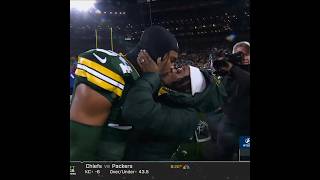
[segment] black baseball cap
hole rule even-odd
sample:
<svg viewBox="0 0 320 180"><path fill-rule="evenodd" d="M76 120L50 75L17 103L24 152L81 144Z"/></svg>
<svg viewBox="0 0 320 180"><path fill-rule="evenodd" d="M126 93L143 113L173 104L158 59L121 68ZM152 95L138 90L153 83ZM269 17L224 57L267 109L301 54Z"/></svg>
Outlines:
<svg viewBox="0 0 320 180"><path fill-rule="evenodd" d="M136 59L137 56L141 49L145 49L148 52L152 59L156 61L158 57L162 57L168 52L172 50L178 52L179 48L178 43L174 35L168 31L168 30L161 26L155 25L157 26L152 26L146 29L145 30L140 39L140 40L136 46L132 51L128 53L128 57L130 60L130 57Z"/></svg>

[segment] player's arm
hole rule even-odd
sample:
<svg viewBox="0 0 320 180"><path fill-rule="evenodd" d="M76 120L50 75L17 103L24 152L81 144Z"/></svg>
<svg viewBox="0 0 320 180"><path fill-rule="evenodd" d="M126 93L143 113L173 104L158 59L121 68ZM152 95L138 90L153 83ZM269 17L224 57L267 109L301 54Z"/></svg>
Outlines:
<svg viewBox="0 0 320 180"><path fill-rule="evenodd" d="M70 160L94 160L96 148L101 133L102 127L106 120L109 115L112 104L109 100L88 86L84 84L78 85L74 95L74 98L71 105L70 112Z"/></svg>
<svg viewBox="0 0 320 180"><path fill-rule="evenodd" d="M135 130L139 131L143 131L156 136L162 136L169 137L173 140L184 140L189 138L192 136L198 122L196 110L189 108L184 108L170 107L166 105L159 103L154 100L153 95L158 89L160 85L160 79L158 73L144 73L143 75L130 90L126 98L123 108L122 114L124 118L129 119L133 122L133 126Z"/></svg>
<svg viewBox="0 0 320 180"><path fill-rule="evenodd" d="M111 110L112 104L115 100L122 96L122 92L124 88L125 83L121 73L117 69L116 63L111 63L115 61L115 53L109 51L98 49L93 49L79 55L78 58L77 68L75 72L76 77L75 90L70 110L70 147L70 152L71 160L95 160L95 155L98 141L100 140L101 131L107 120Z"/></svg>
<svg viewBox="0 0 320 180"><path fill-rule="evenodd" d="M123 107L123 114L124 118L129 119L133 121L133 126L136 130L145 131L156 136L164 136L169 137L173 140L183 140L191 137L195 129L198 122L196 110L189 108L184 108L172 107L155 101L153 94L160 88L160 74L164 75L166 72L170 71L171 63L170 59L165 56L163 61L157 60L157 65L147 53L142 51L137 58L137 62L144 73L143 75L129 91ZM169 73L170 75L166 75L162 80L169 84L184 77L187 74L181 73Z"/></svg>

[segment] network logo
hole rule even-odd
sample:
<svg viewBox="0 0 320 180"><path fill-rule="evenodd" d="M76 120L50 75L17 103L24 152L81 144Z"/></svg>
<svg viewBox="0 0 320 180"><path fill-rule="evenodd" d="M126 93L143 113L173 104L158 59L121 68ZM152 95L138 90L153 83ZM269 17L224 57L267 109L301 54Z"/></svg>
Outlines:
<svg viewBox="0 0 320 180"><path fill-rule="evenodd" d="M70 164L70 175L76 175L75 168L75 166L71 166Z"/></svg>
<svg viewBox="0 0 320 180"><path fill-rule="evenodd" d="M250 137L248 136L241 136L240 139L240 147L241 149L245 149L250 148Z"/></svg>

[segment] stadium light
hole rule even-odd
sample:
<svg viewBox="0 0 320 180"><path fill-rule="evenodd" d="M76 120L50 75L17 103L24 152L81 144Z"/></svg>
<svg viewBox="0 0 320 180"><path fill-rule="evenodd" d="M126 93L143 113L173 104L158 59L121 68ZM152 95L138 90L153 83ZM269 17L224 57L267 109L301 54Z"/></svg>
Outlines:
<svg viewBox="0 0 320 180"><path fill-rule="evenodd" d="M91 9L92 7L93 9L96 2L95 0L70 0L70 9L75 9L81 11L87 11Z"/></svg>

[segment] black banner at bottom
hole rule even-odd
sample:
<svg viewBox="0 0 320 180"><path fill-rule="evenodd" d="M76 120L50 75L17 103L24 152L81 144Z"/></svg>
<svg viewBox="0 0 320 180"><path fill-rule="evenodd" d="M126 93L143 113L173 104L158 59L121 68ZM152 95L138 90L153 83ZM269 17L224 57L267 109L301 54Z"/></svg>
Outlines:
<svg viewBox="0 0 320 180"><path fill-rule="evenodd" d="M91 161L89 162L70 162L70 180L102 180L106 179L111 180L124 180L137 179L142 180L149 179L153 180L168 179L175 179L180 180L180 178L184 180L210 180L214 179L219 180L250 180L250 162L245 161L241 162L192 162L184 162L180 161L174 162L165 162L161 161L157 162L139 162L123 161L111 162Z"/></svg>

